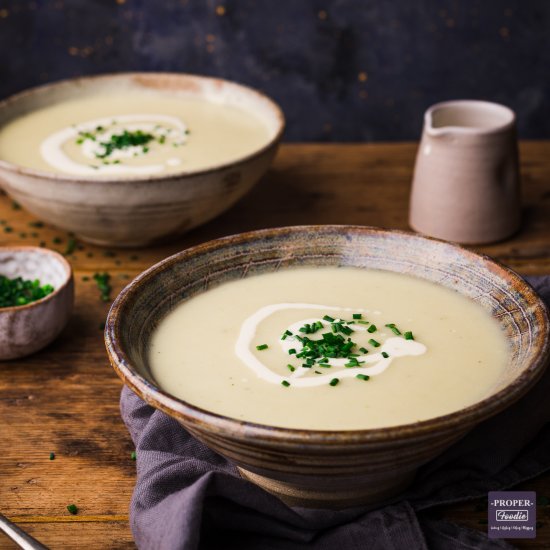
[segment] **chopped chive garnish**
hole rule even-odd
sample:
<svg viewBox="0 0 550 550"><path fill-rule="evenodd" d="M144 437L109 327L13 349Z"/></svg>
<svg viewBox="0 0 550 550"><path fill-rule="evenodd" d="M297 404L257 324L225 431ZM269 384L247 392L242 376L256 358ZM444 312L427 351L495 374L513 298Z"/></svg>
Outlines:
<svg viewBox="0 0 550 550"><path fill-rule="evenodd" d="M49 456L49 460L54 460L55 458L55 454L54 452L50 452Z"/></svg>
<svg viewBox="0 0 550 550"><path fill-rule="evenodd" d="M101 295L101 300L107 303L111 299L110 295L112 288L109 282L111 277L109 273L103 272L105 273L94 273L93 278L96 282L97 286L100 291Z"/></svg>
<svg viewBox="0 0 550 550"><path fill-rule="evenodd" d="M290 383L288 381L284 380L280 383L285 387L289 387L290 385Z"/></svg>
<svg viewBox="0 0 550 550"><path fill-rule="evenodd" d="M371 378L367 375L363 374L357 374L356 377L358 379L365 381L369 380Z"/></svg>
<svg viewBox="0 0 550 550"><path fill-rule="evenodd" d="M64 252L64 255L68 255L72 254L75 250L77 246L77 241L73 238L69 238L67 244L67 246Z"/></svg>
<svg viewBox="0 0 550 550"><path fill-rule="evenodd" d="M302 360L300 367L289 364L285 367L292 373L299 369L311 369L314 374L322 374L320 370L313 370L315 368L331 368L330 360L335 359L344 359L341 364L347 368L361 367L366 361L360 361L361 354L368 354L369 350L365 347L352 340L355 331L350 327L357 323L365 324L367 334L373 334L379 330L376 325L363 319L363 313L352 313L353 320L340 318L335 318L328 315L323 316L323 322L319 320L306 323L296 331L285 330L281 335L281 340L285 340L288 336L292 336L300 345L301 349L292 348L288 349L288 354ZM401 335L400 331L393 322L385 325L396 335ZM383 344L372 338L368 340L368 345L378 348ZM412 332L407 332L402 336L407 339L414 339ZM268 344L256 345L257 350L268 349ZM382 350L381 355L384 359L390 358L390 354ZM329 384L334 385L339 383L341 379L333 378ZM367 375L356 375L360 380L369 380ZM309 336L321 331L319 339Z"/></svg>
<svg viewBox="0 0 550 550"><path fill-rule="evenodd" d="M153 134L147 133L141 130L131 131L124 130L121 134L114 134L106 141L99 141L96 134L89 132L79 132L79 136L76 141L77 144L81 144L87 140L96 141L101 147L101 151L95 153L96 158L101 159L110 159L111 155L117 150L123 150L132 147L141 146L143 153L147 153L150 149L145 145L155 139Z"/></svg>
<svg viewBox="0 0 550 550"><path fill-rule="evenodd" d="M135 461L137 457L137 454L135 450L133 451L132 451L130 456L131 460Z"/></svg>
<svg viewBox="0 0 550 550"><path fill-rule="evenodd" d="M78 507L74 504L67 505L67 509L71 515L76 515L78 511Z"/></svg>
<svg viewBox="0 0 550 550"><path fill-rule="evenodd" d="M393 333L397 335L401 335L401 334L400 330L396 327L396 325L392 323L384 325L391 330L392 330Z"/></svg>

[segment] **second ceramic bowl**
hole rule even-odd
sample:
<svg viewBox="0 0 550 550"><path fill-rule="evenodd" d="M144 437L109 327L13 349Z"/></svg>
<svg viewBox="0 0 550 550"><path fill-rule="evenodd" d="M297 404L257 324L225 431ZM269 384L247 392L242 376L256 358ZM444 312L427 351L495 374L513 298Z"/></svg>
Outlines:
<svg viewBox="0 0 550 550"><path fill-rule="evenodd" d="M78 235L81 239L101 245L138 246L149 244L169 235L183 233L217 216L230 207L248 191L267 170L276 152L284 127L284 117L278 106L267 97L252 89L229 81L185 74L157 73L129 73L75 79L41 87L19 94L0 103L0 126L43 106L96 94L119 93L128 91L163 92L175 97L214 98L252 113L265 123L270 135L269 141L245 157L220 165L213 159L211 168L188 172L179 172L163 176L94 178L65 175L25 168L0 160L0 184L16 201L39 218Z"/></svg>

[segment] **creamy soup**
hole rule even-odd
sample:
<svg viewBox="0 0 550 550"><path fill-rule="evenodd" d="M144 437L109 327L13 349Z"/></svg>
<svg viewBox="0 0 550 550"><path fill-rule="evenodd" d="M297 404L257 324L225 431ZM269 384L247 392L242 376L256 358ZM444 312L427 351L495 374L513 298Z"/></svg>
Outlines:
<svg viewBox="0 0 550 550"><path fill-rule="evenodd" d="M123 94L98 95L63 102L40 109L15 119L0 129L0 158L18 165L36 169L80 176L124 176L131 177L205 169L244 157L266 145L272 136L267 126L257 117L239 108L205 100L175 97L164 94L130 92Z"/></svg>
<svg viewBox="0 0 550 550"><path fill-rule="evenodd" d="M502 373L508 358L508 345L499 325L476 303L446 288L409 276L374 270L326 267L290 269L229 282L204 292L177 306L159 325L153 335L149 358L153 376L161 387L172 394L202 408L231 417L275 426L310 429L365 429L409 423L453 412L484 398Z"/></svg>

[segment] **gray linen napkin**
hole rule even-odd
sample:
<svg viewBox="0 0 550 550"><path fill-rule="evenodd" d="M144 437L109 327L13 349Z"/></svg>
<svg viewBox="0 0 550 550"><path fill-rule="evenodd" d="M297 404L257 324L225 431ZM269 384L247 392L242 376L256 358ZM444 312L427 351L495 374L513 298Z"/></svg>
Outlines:
<svg viewBox="0 0 550 550"><path fill-rule="evenodd" d="M450 449L420 470L412 486L390 505L370 512L360 508L338 511L292 508L239 476L235 467L189 435L175 420L147 405L126 387L122 390L121 401L122 416L135 444L137 452L137 481L130 508L131 527L138 547L143 550L239 549L284 550L312 549L317 550L409 550L508 549L513 547L505 541L489 539L482 533L437 519L437 506L486 496L488 491L507 489L550 468L550 368L541 381L523 398L507 410L481 424ZM527 279L550 305L550 276Z"/></svg>

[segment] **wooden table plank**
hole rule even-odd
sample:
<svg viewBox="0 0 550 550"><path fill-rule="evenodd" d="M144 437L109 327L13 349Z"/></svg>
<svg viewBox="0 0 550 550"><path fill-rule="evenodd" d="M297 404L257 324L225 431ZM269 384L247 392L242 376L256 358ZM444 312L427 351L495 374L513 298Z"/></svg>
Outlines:
<svg viewBox="0 0 550 550"><path fill-rule="evenodd" d="M346 223L406 229L408 197L416 144L284 145L271 171L245 199L218 219L164 245L135 250L106 249L77 242L77 249L68 255L75 271L77 304L72 321L59 339L43 352L21 360L2 363L0 370L0 417L3 421L0 442L0 510L52 548L132 548L126 513L135 477L135 464L130 458L133 445L119 417L118 402L120 383L109 366L103 347L101 326L108 310L91 278L96 271L107 271L112 275L113 296L137 273L176 251L216 237L259 228L297 224ZM513 239L477 249L493 256L525 275L550 273L550 142L530 142L521 144L522 172L526 215L522 229ZM0 244L40 244L64 252L72 236L40 222L14 205L8 197L0 196ZM442 517L485 531L486 512L473 502L447 508L441 512ZM518 546L529 548L550 548L549 507L539 508L541 523L536 541L518 541ZM539 495L550 495L550 475L545 475L523 486L538 491ZM78 516L70 516L65 507L74 502L79 508ZM6 539L0 538L0 548L13 548ZM49 461L49 452L56 452L55 460Z"/></svg>
<svg viewBox="0 0 550 550"><path fill-rule="evenodd" d="M119 522L113 521L108 523L75 522L70 526L62 522L54 522L25 523L20 526L49 548L61 550L128 550L136 548L126 522ZM15 550L19 547L7 539L1 538L0 543L1 550Z"/></svg>

